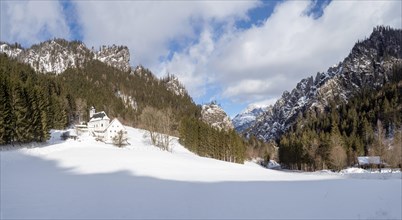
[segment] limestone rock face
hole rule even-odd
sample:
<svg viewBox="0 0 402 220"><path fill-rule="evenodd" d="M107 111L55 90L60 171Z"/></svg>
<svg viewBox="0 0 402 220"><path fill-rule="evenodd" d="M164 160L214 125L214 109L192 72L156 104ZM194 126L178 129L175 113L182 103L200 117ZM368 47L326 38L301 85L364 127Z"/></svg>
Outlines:
<svg viewBox="0 0 402 220"><path fill-rule="evenodd" d="M226 131L234 128L233 124L228 116L222 108L215 104L211 104L207 105L203 105L202 107L201 116L203 121L211 126L220 130L226 130Z"/></svg>
<svg viewBox="0 0 402 220"><path fill-rule="evenodd" d="M96 59L118 69L126 72L130 70L130 54L128 48L124 46L102 46L99 51L89 50L82 42L76 41L67 41L63 39L54 39L37 44L25 49L16 45L12 45L5 43L0 43L0 53L6 53L9 57L14 58L23 63L28 64L38 72L59 74L63 72L68 68L75 68L82 67L85 62Z"/></svg>

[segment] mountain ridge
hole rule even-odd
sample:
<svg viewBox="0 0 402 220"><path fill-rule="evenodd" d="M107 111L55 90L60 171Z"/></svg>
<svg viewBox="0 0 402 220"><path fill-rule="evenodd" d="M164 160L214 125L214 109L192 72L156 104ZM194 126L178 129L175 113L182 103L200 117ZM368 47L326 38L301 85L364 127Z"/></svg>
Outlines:
<svg viewBox="0 0 402 220"><path fill-rule="evenodd" d="M367 87L372 88L379 88L388 80L392 65L402 62L401 37L402 30L379 26L375 27L370 37L362 41L358 41L352 49L350 53L343 61L332 67L323 73L318 73L315 77L311 76L301 80L291 92L285 91L273 106L272 111L266 111L252 124L248 128L244 128L246 137L255 136L263 141L276 140L295 122L297 115L312 108L316 108L322 111L332 102L345 102L355 93Z"/></svg>
<svg viewBox="0 0 402 220"><path fill-rule="evenodd" d="M74 68L83 67L83 64L91 60L98 60L122 71L127 72L131 70L130 63L130 54L129 49L125 46L115 46L117 45L108 46L102 45L97 52L92 46L92 49L87 48L83 42L79 41L68 41L64 39L55 39L42 42L38 44L35 44L28 48L23 48L17 44L13 45L5 42L0 42L0 52L7 54L10 57L18 60L23 63L29 64L34 70L39 72L60 74L69 68Z"/></svg>

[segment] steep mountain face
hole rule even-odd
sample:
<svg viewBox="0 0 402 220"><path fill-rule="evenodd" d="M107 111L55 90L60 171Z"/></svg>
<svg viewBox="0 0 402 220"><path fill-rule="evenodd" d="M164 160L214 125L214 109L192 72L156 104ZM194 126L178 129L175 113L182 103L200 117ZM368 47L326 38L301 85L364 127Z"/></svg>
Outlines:
<svg viewBox="0 0 402 220"><path fill-rule="evenodd" d="M272 110L272 106L257 106L251 105L253 106L249 106L246 110L239 114L235 116L232 120L234 127L237 132L242 133L253 124L254 124L258 117L259 118L265 112Z"/></svg>
<svg viewBox="0 0 402 220"><path fill-rule="evenodd" d="M361 42L356 43L349 55L340 63L330 68L324 73L317 73L315 78L309 77L300 81L294 89L290 92L285 91L280 99L278 100L270 111L265 111L250 127L246 133L247 137L252 135L265 141L277 139L294 123L299 114L312 109L316 109L322 112L331 102L338 103L345 102L356 93L367 88L372 89L381 88L388 81L391 71L393 65L402 62L402 52L401 48L402 42L402 31L384 27L376 27L369 38Z"/></svg>
<svg viewBox="0 0 402 220"><path fill-rule="evenodd" d="M94 59L100 61L118 69L126 72L130 70L129 59L130 61L130 55L127 47L114 45L109 47L104 46L103 45L99 51L89 50L82 42L74 41L70 42L62 39L56 39L43 42L25 49L17 45L12 45L5 43L0 43L0 52L7 54L9 57L17 59L20 62L28 64L36 71L45 73L52 72L58 74L62 73L68 68L82 67L84 63Z"/></svg>
<svg viewBox="0 0 402 220"><path fill-rule="evenodd" d="M233 124L228 116L222 108L215 104L210 104L206 105L203 105L202 108L201 113L201 117L202 121L203 121L211 126L220 130L224 130L227 131L234 128Z"/></svg>

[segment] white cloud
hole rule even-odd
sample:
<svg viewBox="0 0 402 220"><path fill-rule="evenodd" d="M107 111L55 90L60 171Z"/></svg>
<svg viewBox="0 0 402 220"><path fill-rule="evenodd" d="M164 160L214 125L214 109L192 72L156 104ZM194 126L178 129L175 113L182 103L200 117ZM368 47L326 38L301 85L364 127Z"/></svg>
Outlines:
<svg viewBox="0 0 402 220"><path fill-rule="evenodd" d="M171 60L161 63L160 68L158 72L161 74L168 73L172 73L179 77L182 83L186 85L189 92L193 97L198 98L206 94L206 87L208 83L214 81L213 75L209 74L205 74L207 70L205 67L209 59L209 55L214 52L214 43L212 38L211 31L205 29L200 35L198 43L195 44L189 47L185 48L184 53L174 53Z"/></svg>
<svg viewBox="0 0 402 220"><path fill-rule="evenodd" d="M273 97L275 98L271 98L258 101L253 103L249 105L249 108L266 107L267 106L274 105L276 101L279 98Z"/></svg>
<svg viewBox="0 0 402 220"><path fill-rule="evenodd" d="M30 46L31 44L46 40L51 37L60 37L69 39L70 35L69 28L65 20L62 7L58 1L1 1L1 41L18 42Z"/></svg>
<svg viewBox="0 0 402 220"><path fill-rule="evenodd" d="M197 40L198 29L202 28L205 23L222 22L227 22L236 18L245 17L247 11L256 5L257 1L238 1L234 2L224 1L120 1L117 3L114 1L76 1L77 12L81 23L84 40L87 44L97 46L104 44L121 44L126 45L130 48L134 65L140 63L150 68L159 66L160 58L169 56L169 46L170 42L174 41L178 43ZM182 68L187 68L185 64Z"/></svg>
<svg viewBox="0 0 402 220"><path fill-rule="evenodd" d="M400 2L389 2L385 1L371 2L345 1L339 2L333 1L325 9L323 16L317 19L305 15L304 11L310 6L309 2L301 1L292 1L279 4L269 19L261 26L252 28L236 35L236 37L228 42L222 42L222 46L216 45L217 49L223 51L220 55L219 59L211 60L211 68L221 73L220 82L227 85L223 93L232 97L255 95L259 87L262 94L274 96L279 96L284 90L293 88L299 80L309 75L313 75L318 71L324 71L333 64L342 60L348 53L356 41L369 35L375 25L388 24L396 27L400 27ZM254 84L254 88L250 90L246 85L251 81L261 81L260 85ZM243 85L243 89L238 89Z"/></svg>
<svg viewBox="0 0 402 220"><path fill-rule="evenodd" d="M189 76L194 75L196 70L202 65L205 71L195 75L199 76L203 74L213 80L212 82L222 86L222 97L240 103L251 103L282 96L282 91L294 88L298 81L319 71L325 71L330 66L343 60L347 55L357 40L367 38L375 25L390 25L397 28L401 28L401 1L371 1L367 2L355 1L333 1L327 5L322 16L316 20L313 15L308 16L306 13L312 6L311 2L303 1L289 1L277 5L272 15L263 24L244 30L238 30L233 26L229 26L225 34L212 43L214 50L203 54L208 58L199 63L194 60L181 59L181 65L188 65L187 71L180 71L179 65L176 71L185 73ZM181 54L175 54L176 57L185 57L191 49L189 49ZM178 63L175 59L171 64Z"/></svg>

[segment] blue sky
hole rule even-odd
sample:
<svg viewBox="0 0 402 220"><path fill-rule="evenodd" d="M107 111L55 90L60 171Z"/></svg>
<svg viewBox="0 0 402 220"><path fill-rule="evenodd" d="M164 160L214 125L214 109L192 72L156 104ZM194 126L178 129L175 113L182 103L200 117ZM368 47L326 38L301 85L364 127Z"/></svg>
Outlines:
<svg viewBox="0 0 402 220"><path fill-rule="evenodd" d="M135 66L141 64L150 69L159 77L169 73L177 75L184 84L195 101L200 104L216 100L232 117L251 104L262 105L273 104L285 90L290 90L303 78L324 71L330 66L341 61L348 53L356 41L368 37L375 25L388 25L401 28L401 1L273 1L90 1L12 1L2 0L0 4L1 8L1 41L21 43L25 47L56 37L83 41L88 47L112 44L129 46L131 56L131 64Z"/></svg>

